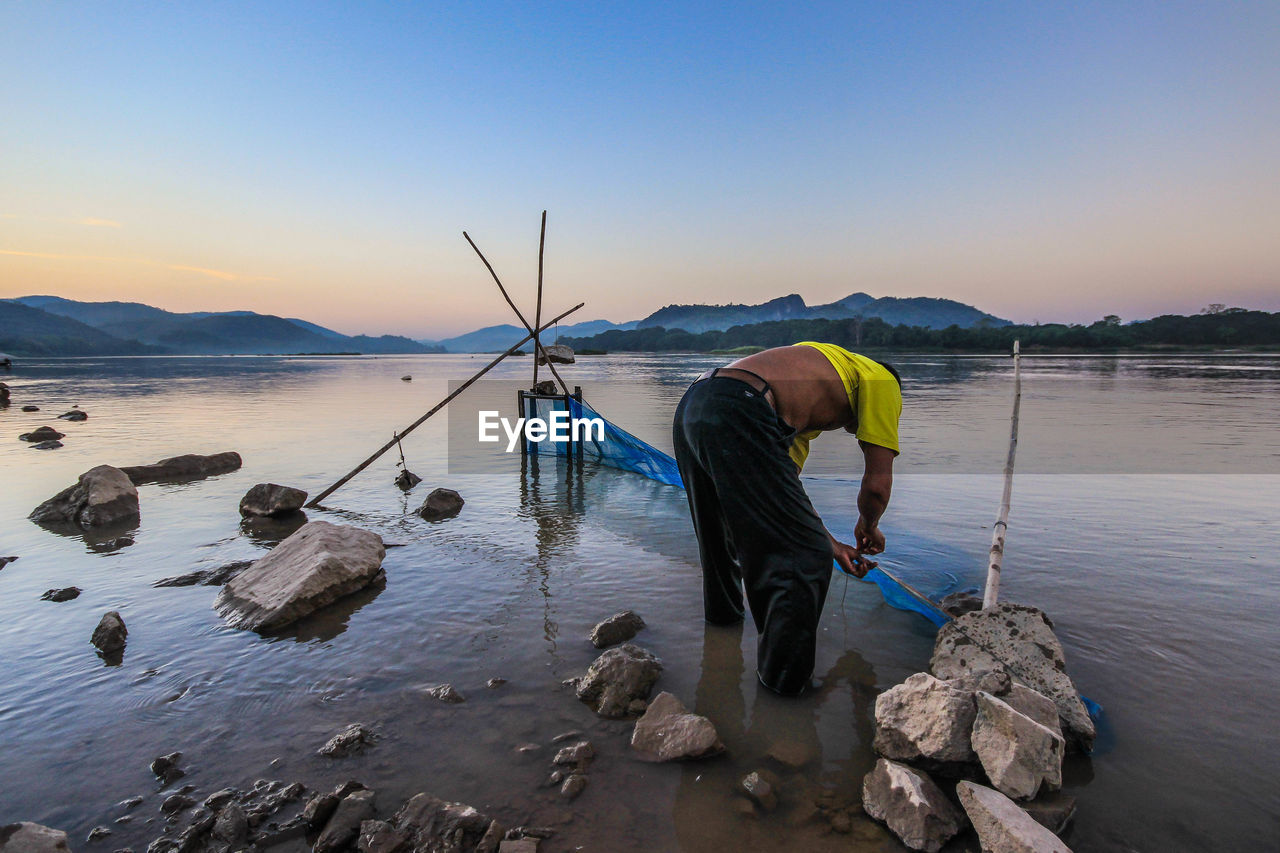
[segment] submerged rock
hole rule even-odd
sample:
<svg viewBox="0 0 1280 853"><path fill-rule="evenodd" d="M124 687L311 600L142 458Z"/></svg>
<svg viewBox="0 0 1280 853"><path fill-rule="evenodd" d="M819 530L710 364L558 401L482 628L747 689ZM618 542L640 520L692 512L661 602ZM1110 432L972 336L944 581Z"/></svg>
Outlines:
<svg viewBox="0 0 1280 853"><path fill-rule="evenodd" d="M582 741L559 750L553 760L554 764L563 766L572 765L582 769L595 755L594 746L588 741Z"/></svg>
<svg viewBox="0 0 1280 853"><path fill-rule="evenodd" d="M667 692L662 692L651 703L636 724L632 734L631 747L646 757L658 761L667 761L700 758L718 754L725 748L713 724L705 717L690 713L677 697Z"/></svg>
<svg viewBox="0 0 1280 853"><path fill-rule="evenodd" d="M150 763L150 771L166 786L185 775L185 771L177 766L182 757L182 752L174 752L156 758Z"/></svg>
<svg viewBox="0 0 1280 853"><path fill-rule="evenodd" d="M97 527L138 521L140 517L137 488L120 469L102 465L81 474L77 483L59 493L33 510L29 517L33 521L44 524L76 524L82 527Z"/></svg>
<svg viewBox="0 0 1280 853"><path fill-rule="evenodd" d="M575 364L575 353L571 347L561 344L552 344L550 345L543 345L537 355L536 361L540 365L544 365L549 361L554 364Z"/></svg>
<svg viewBox="0 0 1280 853"><path fill-rule="evenodd" d="M21 411L25 413L29 413L36 412L40 411L39 407L34 405L25 405L21 407Z"/></svg>
<svg viewBox="0 0 1280 853"><path fill-rule="evenodd" d="M300 510L306 502L308 492L301 490L272 483L260 483L253 486L240 501L239 510L241 516L280 517Z"/></svg>
<svg viewBox="0 0 1280 853"><path fill-rule="evenodd" d="M616 614L597 624L593 629L589 638L596 648L601 649L621 643L631 639L642 629L646 627L644 621L633 611L627 610Z"/></svg>
<svg viewBox="0 0 1280 853"><path fill-rule="evenodd" d="M30 432L19 435L20 440L33 443L60 439L66 436L49 426L42 426Z"/></svg>
<svg viewBox="0 0 1280 853"><path fill-rule="evenodd" d="M962 829L965 822L961 813L946 797L942 790L926 775L903 764L881 758L863 781L863 808L870 817L884 823L908 848L935 853Z"/></svg>
<svg viewBox="0 0 1280 853"><path fill-rule="evenodd" d="M576 693L578 698L586 702L601 716L611 718L625 717L632 713L632 703L647 699L663 668L660 659L644 649L629 643L606 651L593 662L585 676L576 680Z"/></svg>
<svg viewBox="0 0 1280 853"><path fill-rule="evenodd" d="M1061 835L1076 813L1077 806L1075 797L1059 792L1040 795L1033 801L1018 804L1027 814L1056 835Z"/></svg>
<svg viewBox="0 0 1280 853"><path fill-rule="evenodd" d="M984 853L1071 853L1070 849L1049 830L1037 822L1006 796L988 787L965 781L958 784L956 793L977 834Z"/></svg>
<svg viewBox="0 0 1280 853"><path fill-rule="evenodd" d="M70 853L65 832L32 822L25 821L0 826L0 853Z"/></svg>
<svg viewBox="0 0 1280 853"><path fill-rule="evenodd" d="M105 654L109 654L119 652L125 648L128 631L118 611L109 611L103 615L91 638L92 644Z"/></svg>
<svg viewBox="0 0 1280 853"><path fill-rule="evenodd" d="M54 602L63 602L75 599L81 594L81 589L73 586L65 588L47 590L41 597L42 600Z"/></svg>
<svg viewBox="0 0 1280 853"><path fill-rule="evenodd" d="M44 440L31 445L29 449L44 450L57 449L64 446L62 442L57 440Z"/></svg>
<svg viewBox="0 0 1280 853"><path fill-rule="evenodd" d="M957 688L926 673L918 673L877 697L875 705L876 729L874 747L879 754L887 758L903 761L926 759L937 762L960 763L973 762L976 757L970 744L970 733L976 713L972 693Z"/></svg>
<svg viewBox="0 0 1280 853"><path fill-rule="evenodd" d="M403 381L407 381L406 382L412 381L412 375L405 375L401 377L402 382Z"/></svg>
<svg viewBox="0 0 1280 853"><path fill-rule="evenodd" d="M421 689L421 692L438 700L450 704L456 704L466 702L465 697L449 683L443 683Z"/></svg>
<svg viewBox="0 0 1280 853"><path fill-rule="evenodd" d="M575 772L569 774L564 780L560 788L560 795L565 798L570 800L574 799L584 791L588 783L585 775Z"/></svg>
<svg viewBox="0 0 1280 853"><path fill-rule="evenodd" d="M343 757L361 751L367 746L373 745L378 739L377 733L360 723L353 723L335 735L318 750L318 754L333 757Z"/></svg>
<svg viewBox="0 0 1280 853"><path fill-rule="evenodd" d="M177 587L198 585L221 586L252 565L254 561L237 561L215 569L200 570L177 576L165 578L152 584L153 587Z"/></svg>
<svg viewBox="0 0 1280 853"><path fill-rule="evenodd" d="M778 806L778 798L777 794L778 780L766 771L757 770L748 774L740 780L738 788L744 793L757 805L766 812L772 811Z"/></svg>
<svg viewBox="0 0 1280 853"><path fill-rule="evenodd" d="M129 466L120 468L135 485L163 481L199 479L236 470L242 466L242 459L237 452L223 452L207 456L194 454L182 455L161 460L151 465Z"/></svg>
<svg viewBox="0 0 1280 853"><path fill-rule="evenodd" d="M966 614L944 625L938 632L930 665L936 677L949 680L976 671L996 670L1003 671L1054 702L1061 720L1062 732L1069 743L1086 751L1091 748L1096 734L1095 727L1071 679L1067 674L1065 656L1048 617L1037 608L1002 602L997 607Z"/></svg>
<svg viewBox="0 0 1280 853"><path fill-rule="evenodd" d="M993 787L1007 796L1017 799L1030 799L1038 793L1043 783L1049 791L1060 789L1062 781L1062 766L1065 744L1061 735L1015 710L1005 702L985 692L977 692L977 713L972 732L972 745Z"/></svg>
<svg viewBox="0 0 1280 853"><path fill-rule="evenodd" d="M418 509L417 514L429 521L437 521L453 517L459 513L465 502L457 491L443 488L437 488L430 493L422 506Z"/></svg>
<svg viewBox="0 0 1280 853"><path fill-rule="evenodd" d="M78 409L74 409L58 416L59 419L75 422L82 422L88 419L87 413Z"/></svg>
<svg viewBox="0 0 1280 853"><path fill-rule="evenodd" d="M234 627L259 631L279 629L346 595L368 586L380 573L385 550L378 534L353 527L315 521L307 524L224 586L214 604L215 609Z"/></svg>

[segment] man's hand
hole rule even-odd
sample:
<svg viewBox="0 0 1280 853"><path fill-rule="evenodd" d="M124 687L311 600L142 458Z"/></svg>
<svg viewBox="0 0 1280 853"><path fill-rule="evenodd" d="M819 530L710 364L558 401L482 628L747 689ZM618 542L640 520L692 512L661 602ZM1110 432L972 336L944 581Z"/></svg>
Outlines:
<svg viewBox="0 0 1280 853"><path fill-rule="evenodd" d="M875 568L878 564L864 558L859 550L847 544L840 542L833 537L832 542L834 558L843 571L858 578L863 578L870 569Z"/></svg>
<svg viewBox="0 0 1280 853"><path fill-rule="evenodd" d="M876 523L868 527L864 518L859 518L855 528L855 535L856 549L858 553L878 554L884 551L886 541L883 533Z"/></svg>

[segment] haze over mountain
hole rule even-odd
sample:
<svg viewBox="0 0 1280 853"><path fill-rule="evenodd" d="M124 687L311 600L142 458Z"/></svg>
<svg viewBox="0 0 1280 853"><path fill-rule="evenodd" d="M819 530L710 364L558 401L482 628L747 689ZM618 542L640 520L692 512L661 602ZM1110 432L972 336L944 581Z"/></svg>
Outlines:
<svg viewBox="0 0 1280 853"><path fill-rule="evenodd" d="M0 344L7 350L19 354L75 355L118 354L282 354L306 352L421 353L440 351L435 347L398 336L348 336L309 322L246 311L173 313L144 304L128 302L84 302L42 295L0 301Z"/></svg>

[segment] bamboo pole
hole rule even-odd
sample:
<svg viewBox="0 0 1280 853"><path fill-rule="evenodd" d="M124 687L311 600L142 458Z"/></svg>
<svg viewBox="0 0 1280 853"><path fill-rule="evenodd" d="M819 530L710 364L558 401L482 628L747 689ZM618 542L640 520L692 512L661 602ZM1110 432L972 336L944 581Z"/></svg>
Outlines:
<svg viewBox="0 0 1280 853"><path fill-rule="evenodd" d="M1013 348L1014 372L1014 396L1011 420L1011 431L1009 447L1004 473L1004 481L1002 497L998 518L993 528L992 541L989 554L989 566L983 601L983 609L993 608L998 602L1002 562L1008 525L1015 458L1018 436L1021 388L1020 381L1020 341L1015 340Z"/></svg>
<svg viewBox="0 0 1280 853"><path fill-rule="evenodd" d="M536 378L536 363L539 353L547 359L547 365L564 393L569 394L568 387L546 354L538 338L538 334L546 328L554 325L555 321L549 322L546 327L539 328L537 334L515 304L490 263L465 230L462 234L485 265L497 285L504 298L526 329L529 334L535 341L535 380Z"/></svg>
<svg viewBox="0 0 1280 853"><path fill-rule="evenodd" d="M546 227L546 210L543 210L541 218L538 264L537 293L534 328L539 327L541 323L542 300L543 294L543 269ZM537 353L541 352L541 344L540 337L535 336L535 354L533 370L533 386L535 390L538 382L538 357ZM551 366L549 358L547 366ZM566 395L569 392L565 388Z"/></svg>
<svg viewBox="0 0 1280 853"><path fill-rule="evenodd" d="M439 411L499 363L516 352L528 341L534 337L533 329L517 343L496 358L447 396L429 411L403 430L355 468L306 504L310 508L318 507L321 501L333 493L370 465L387 451L398 444L401 438L411 432ZM586 303L580 303L548 322L548 327L581 308Z"/></svg>

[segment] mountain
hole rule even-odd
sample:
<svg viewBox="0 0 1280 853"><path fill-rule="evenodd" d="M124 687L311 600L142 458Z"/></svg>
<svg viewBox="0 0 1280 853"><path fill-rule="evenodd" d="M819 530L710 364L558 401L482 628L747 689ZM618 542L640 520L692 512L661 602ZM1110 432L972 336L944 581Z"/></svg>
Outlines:
<svg viewBox="0 0 1280 853"><path fill-rule="evenodd" d="M75 321L122 344L130 340L151 346L151 351L184 354L273 354L307 352L413 353L438 352L440 348L422 344L400 336L348 336L307 321L283 318L246 311L173 313L140 303L120 302L81 302L54 296L28 296L4 301L54 316ZM30 349L16 345L15 349Z"/></svg>
<svg viewBox="0 0 1280 853"><path fill-rule="evenodd" d="M859 292L832 303L811 307L796 293L755 305L732 304L726 305L673 305L662 308L637 323L636 328L662 327L669 330L680 329L693 333L728 330L734 326L797 319L843 319L857 316L882 319L891 325L903 325L927 328L944 328L954 325L969 328L981 323L999 326L1009 322L954 300L921 297L907 298L886 297L878 298Z"/></svg>
<svg viewBox="0 0 1280 853"><path fill-rule="evenodd" d="M0 350L17 355L33 356L66 355L70 356L133 355L153 353L155 349L142 344L135 340L122 340L69 317L56 315L37 308L6 300L0 300Z"/></svg>
<svg viewBox="0 0 1280 853"><path fill-rule="evenodd" d="M494 352L504 351L522 338L526 333L525 327L509 324L503 324L482 328L462 335L433 342L451 353ZM605 320L594 320L580 323L556 326L548 330L543 340L544 344L551 343L558 337L587 337L614 329L629 330L637 326L634 322L618 324ZM532 342L521 348L526 351L532 351Z"/></svg>

